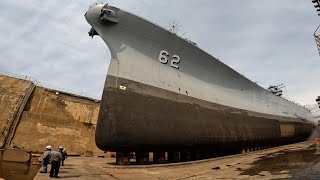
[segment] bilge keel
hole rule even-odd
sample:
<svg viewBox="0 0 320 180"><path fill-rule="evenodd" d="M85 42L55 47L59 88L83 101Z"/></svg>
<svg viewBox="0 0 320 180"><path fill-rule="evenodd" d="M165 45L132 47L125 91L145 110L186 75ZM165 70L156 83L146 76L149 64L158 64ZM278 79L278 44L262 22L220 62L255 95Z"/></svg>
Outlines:
<svg viewBox="0 0 320 180"><path fill-rule="evenodd" d="M240 151L252 147L295 142L303 140L309 136L314 127L311 113L305 108L273 94L248 79L188 41L142 18L112 6L104 4L94 4L86 13L85 17L92 28L88 34L92 36L99 35L108 46L112 57L106 79L101 104L96 133L96 143L99 148L106 151L129 152L175 151L180 152L196 150L206 152L220 150Z"/></svg>

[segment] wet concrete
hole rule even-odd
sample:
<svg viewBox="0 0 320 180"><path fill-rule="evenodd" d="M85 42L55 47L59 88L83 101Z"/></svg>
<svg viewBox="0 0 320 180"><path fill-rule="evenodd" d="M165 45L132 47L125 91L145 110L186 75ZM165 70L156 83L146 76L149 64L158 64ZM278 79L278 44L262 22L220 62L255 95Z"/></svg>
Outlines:
<svg viewBox="0 0 320 180"><path fill-rule="evenodd" d="M307 172L303 176L307 177L307 179L313 178L320 179L319 171L313 175L310 174L310 171L315 172L313 167L320 166L319 161L320 163L320 156L315 154L317 146L313 145L304 150L293 151L295 150L280 151L276 153L267 154L263 156L253 163L249 169L243 170L240 167L238 170L243 172L239 175L248 175L252 176L257 175L265 176L260 172L268 172L273 175L288 173L293 177L297 179L302 179L302 175L301 172L303 171Z"/></svg>

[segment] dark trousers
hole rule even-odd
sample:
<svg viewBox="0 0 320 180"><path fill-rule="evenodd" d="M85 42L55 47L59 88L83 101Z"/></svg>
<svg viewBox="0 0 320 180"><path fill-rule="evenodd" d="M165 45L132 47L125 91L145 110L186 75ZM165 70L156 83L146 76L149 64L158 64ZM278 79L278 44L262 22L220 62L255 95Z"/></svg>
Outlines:
<svg viewBox="0 0 320 180"><path fill-rule="evenodd" d="M59 172L60 166L60 162L56 161L51 161L51 166L50 175L48 176L53 177L57 177Z"/></svg>

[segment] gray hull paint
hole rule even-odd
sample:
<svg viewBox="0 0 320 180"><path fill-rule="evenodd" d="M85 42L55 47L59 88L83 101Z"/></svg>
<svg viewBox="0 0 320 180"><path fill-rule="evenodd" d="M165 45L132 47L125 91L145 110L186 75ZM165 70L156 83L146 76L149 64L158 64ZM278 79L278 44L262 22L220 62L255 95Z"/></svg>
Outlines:
<svg viewBox="0 0 320 180"><path fill-rule="evenodd" d="M278 141L290 141L301 140L309 135L313 128L311 113L305 108L272 94L238 73L215 58L193 45L156 25L136 16L111 6L107 7L116 13L118 23L99 21L99 14L103 5L96 5L91 7L85 15L87 20L109 47L112 56L105 84L99 116L96 135L96 140L98 147L104 150L123 151L130 151L141 150L148 151L160 149L166 150L173 149L180 150L204 147L228 146L232 145L241 146L245 144L259 143L263 142L267 144ZM170 63L162 64L159 60L159 52L165 49L171 56L175 54L180 57L179 69L171 67Z"/></svg>

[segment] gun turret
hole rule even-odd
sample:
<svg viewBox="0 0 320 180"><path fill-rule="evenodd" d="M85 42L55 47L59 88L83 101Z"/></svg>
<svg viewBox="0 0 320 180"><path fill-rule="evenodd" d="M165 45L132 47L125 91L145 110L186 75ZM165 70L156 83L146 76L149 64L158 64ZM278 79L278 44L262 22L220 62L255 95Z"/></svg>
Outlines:
<svg viewBox="0 0 320 180"><path fill-rule="evenodd" d="M281 96L283 91L282 90L285 86L282 84L274 86L270 85L268 88L268 90L272 93L278 96Z"/></svg>

